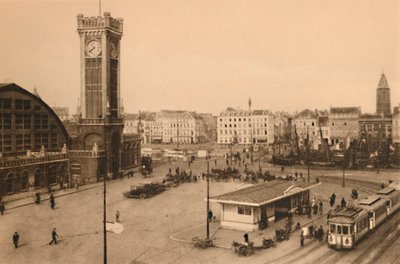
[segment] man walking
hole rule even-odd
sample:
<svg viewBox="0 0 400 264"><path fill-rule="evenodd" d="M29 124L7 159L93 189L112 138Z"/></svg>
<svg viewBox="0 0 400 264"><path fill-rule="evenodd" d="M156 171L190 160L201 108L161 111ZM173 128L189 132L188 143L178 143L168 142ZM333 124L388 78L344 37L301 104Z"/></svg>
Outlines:
<svg viewBox="0 0 400 264"><path fill-rule="evenodd" d="M53 228L52 235L52 239L49 243L50 246L54 241L56 245L57 243L57 239L58 235L56 231L56 228Z"/></svg>
<svg viewBox="0 0 400 264"><path fill-rule="evenodd" d="M304 238L303 231L301 231L300 243L301 247L304 247Z"/></svg>
<svg viewBox="0 0 400 264"><path fill-rule="evenodd" d="M119 220L120 214L119 210L117 210L116 215L116 222L119 223Z"/></svg>
<svg viewBox="0 0 400 264"><path fill-rule="evenodd" d="M320 216L321 214L322 216L323 210L323 204L322 200L320 200L319 205Z"/></svg>
<svg viewBox="0 0 400 264"><path fill-rule="evenodd" d="M54 209L55 205L55 199L53 193L51 193L50 196L50 201L51 209Z"/></svg>
<svg viewBox="0 0 400 264"><path fill-rule="evenodd" d="M19 235L16 231L13 236L13 243L16 249L17 247L18 249Z"/></svg>

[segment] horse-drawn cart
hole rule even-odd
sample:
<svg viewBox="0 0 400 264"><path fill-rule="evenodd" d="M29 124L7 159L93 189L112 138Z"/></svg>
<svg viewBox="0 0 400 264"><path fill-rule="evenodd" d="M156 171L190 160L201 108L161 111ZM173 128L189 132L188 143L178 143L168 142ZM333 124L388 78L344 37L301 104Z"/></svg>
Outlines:
<svg viewBox="0 0 400 264"><path fill-rule="evenodd" d="M204 249L208 247L212 247L213 245L213 240L209 238L201 239L200 239L197 237L193 237L192 240L194 246L199 248Z"/></svg>

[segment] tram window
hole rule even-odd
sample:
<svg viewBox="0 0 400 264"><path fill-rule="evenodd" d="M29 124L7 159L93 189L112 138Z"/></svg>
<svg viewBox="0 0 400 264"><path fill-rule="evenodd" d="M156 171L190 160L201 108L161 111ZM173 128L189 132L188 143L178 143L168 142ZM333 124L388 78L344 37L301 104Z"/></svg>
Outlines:
<svg viewBox="0 0 400 264"><path fill-rule="evenodd" d="M353 226L350 226L350 234L353 234Z"/></svg>
<svg viewBox="0 0 400 264"><path fill-rule="evenodd" d="M335 233L335 227L337 227L333 224L331 224L330 227L330 231L331 233Z"/></svg>
<svg viewBox="0 0 400 264"><path fill-rule="evenodd" d="M340 234L341 234L341 227L339 224L337 227L337 233Z"/></svg>
<svg viewBox="0 0 400 264"><path fill-rule="evenodd" d="M348 235L349 233L348 234L349 229L348 226L343 226L343 233L344 235Z"/></svg>

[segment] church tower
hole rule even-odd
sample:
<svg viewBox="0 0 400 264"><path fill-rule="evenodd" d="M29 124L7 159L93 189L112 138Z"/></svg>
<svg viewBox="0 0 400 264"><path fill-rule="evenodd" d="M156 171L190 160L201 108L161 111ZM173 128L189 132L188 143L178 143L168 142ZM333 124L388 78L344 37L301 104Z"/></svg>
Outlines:
<svg viewBox="0 0 400 264"><path fill-rule="evenodd" d="M81 83L80 106L79 120L77 124L79 132L75 141L75 150L79 150L76 155L87 152L86 156L91 156L86 159L81 155L77 161L86 165L82 166L82 172L91 174L82 177L96 177L98 180L106 175L108 178L116 178L121 176L122 172L121 162L123 137L123 121L121 109L120 90L120 43L123 31L123 19L111 17L110 13L104 12L104 16L89 17L85 17L81 14L77 14L77 29L80 39L80 69Z"/></svg>
<svg viewBox="0 0 400 264"><path fill-rule="evenodd" d="M376 98L376 114L389 114L391 113L390 94L390 90L384 73L382 73L377 89Z"/></svg>

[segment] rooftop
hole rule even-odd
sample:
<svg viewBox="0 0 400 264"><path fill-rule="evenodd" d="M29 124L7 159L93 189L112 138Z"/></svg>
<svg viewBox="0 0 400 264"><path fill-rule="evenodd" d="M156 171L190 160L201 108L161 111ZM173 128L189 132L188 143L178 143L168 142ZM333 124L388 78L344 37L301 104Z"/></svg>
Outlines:
<svg viewBox="0 0 400 264"><path fill-rule="evenodd" d="M331 107L330 110L330 114L360 114L361 112L361 108L359 107Z"/></svg>
<svg viewBox="0 0 400 264"><path fill-rule="evenodd" d="M265 183L245 188L235 191L212 197L211 196L211 201L224 203L239 204L246 204L256 206L258 206L272 202L278 198L291 195L308 189L317 185L317 183L298 182L282 181L276 180Z"/></svg>

